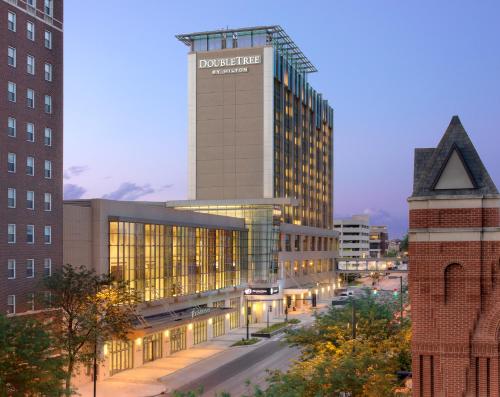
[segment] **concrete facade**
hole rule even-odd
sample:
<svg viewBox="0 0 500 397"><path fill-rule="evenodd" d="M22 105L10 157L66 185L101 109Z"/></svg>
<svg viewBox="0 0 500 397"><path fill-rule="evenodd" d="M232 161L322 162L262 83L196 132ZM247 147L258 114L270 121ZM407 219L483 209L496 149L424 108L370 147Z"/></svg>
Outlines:
<svg viewBox="0 0 500 397"><path fill-rule="evenodd" d="M410 214L409 253L409 283L412 312L413 336L412 341L413 395L420 397L467 397L500 396L499 334L500 312L498 304L500 297L500 197L495 186L458 118L454 116L443 138L435 149L417 149L415 153L415 171L413 195L409 198Z"/></svg>
<svg viewBox="0 0 500 397"><path fill-rule="evenodd" d="M346 219L338 219L334 220L334 228L339 234L339 256L341 257L364 258L369 257L369 233L370 229L369 222L369 215L354 215L350 218Z"/></svg>

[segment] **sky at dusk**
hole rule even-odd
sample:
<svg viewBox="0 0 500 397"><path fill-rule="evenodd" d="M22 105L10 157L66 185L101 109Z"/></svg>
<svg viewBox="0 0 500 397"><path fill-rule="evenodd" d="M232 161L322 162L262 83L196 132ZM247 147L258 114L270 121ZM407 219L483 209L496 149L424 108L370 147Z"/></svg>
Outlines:
<svg viewBox="0 0 500 397"><path fill-rule="evenodd" d="M309 76L309 81L334 107L335 215L341 218L359 213L370 213L373 224L388 224L390 237L400 237L407 229L407 197L411 194L413 173L413 151L415 147L436 147L453 114L458 114L494 181L500 183L500 1L478 1L353 1L259 1L75 0L65 0L65 175L65 198L105 198L132 200L184 200L187 194L187 48L175 39L174 34L225 28L280 24L320 71Z"/></svg>

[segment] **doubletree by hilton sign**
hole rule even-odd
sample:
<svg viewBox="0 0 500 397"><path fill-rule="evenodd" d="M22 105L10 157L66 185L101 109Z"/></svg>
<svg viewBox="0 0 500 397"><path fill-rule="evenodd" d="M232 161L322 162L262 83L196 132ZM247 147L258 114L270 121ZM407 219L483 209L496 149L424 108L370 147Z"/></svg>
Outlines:
<svg viewBox="0 0 500 397"><path fill-rule="evenodd" d="M203 59L199 60L199 69L214 69L211 74L218 75L236 73L243 73L248 72L248 65L260 64L262 61L261 55L256 55L252 56L242 56L227 58Z"/></svg>

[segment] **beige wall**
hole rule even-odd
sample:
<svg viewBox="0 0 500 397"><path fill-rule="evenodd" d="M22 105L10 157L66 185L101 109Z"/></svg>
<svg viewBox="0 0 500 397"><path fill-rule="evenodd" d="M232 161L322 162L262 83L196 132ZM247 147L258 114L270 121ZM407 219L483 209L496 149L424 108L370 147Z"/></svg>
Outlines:
<svg viewBox="0 0 500 397"><path fill-rule="evenodd" d="M199 69L199 60L240 56L263 55L263 48L252 48L248 49L228 49L221 51L197 52L196 87L196 199L234 199L263 197L263 83L263 63L248 65L248 72L219 75L212 74L213 68Z"/></svg>
<svg viewBox="0 0 500 397"><path fill-rule="evenodd" d="M84 266L92 270L92 240L91 219L92 209L89 207L64 205L63 210L63 218L64 222L63 233L63 263L75 266Z"/></svg>

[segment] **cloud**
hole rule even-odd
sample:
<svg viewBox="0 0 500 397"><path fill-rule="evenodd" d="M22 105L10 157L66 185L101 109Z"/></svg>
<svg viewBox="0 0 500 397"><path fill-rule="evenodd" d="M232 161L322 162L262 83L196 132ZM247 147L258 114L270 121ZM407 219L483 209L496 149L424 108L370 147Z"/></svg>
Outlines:
<svg viewBox="0 0 500 397"><path fill-rule="evenodd" d="M75 199L79 199L85 194L86 190L86 189L80 186L73 184L64 184L63 195L64 199L67 200Z"/></svg>
<svg viewBox="0 0 500 397"><path fill-rule="evenodd" d="M141 186L131 182L123 182L118 188L118 189L108 194L103 195L102 198L106 199L117 200L124 200L133 201L138 199L144 196L155 192L155 189L148 184L143 185Z"/></svg>
<svg viewBox="0 0 500 397"><path fill-rule="evenodd" d="M70 179L71 177L78 176L88 170L90 168L86 165L75 165L77 166L72 166L67 169L64 173L63 175L64 179Z"/></svg>
<svg viewBox="0 0 500 397"><path fill-rule="evenodd" d="M370 216L370 225L387 225L389 233L389 238L401 237L407 233L408 227L408 220L406 215L394 215L385 210L381 209L366 208L363 213Z"/></svg>

